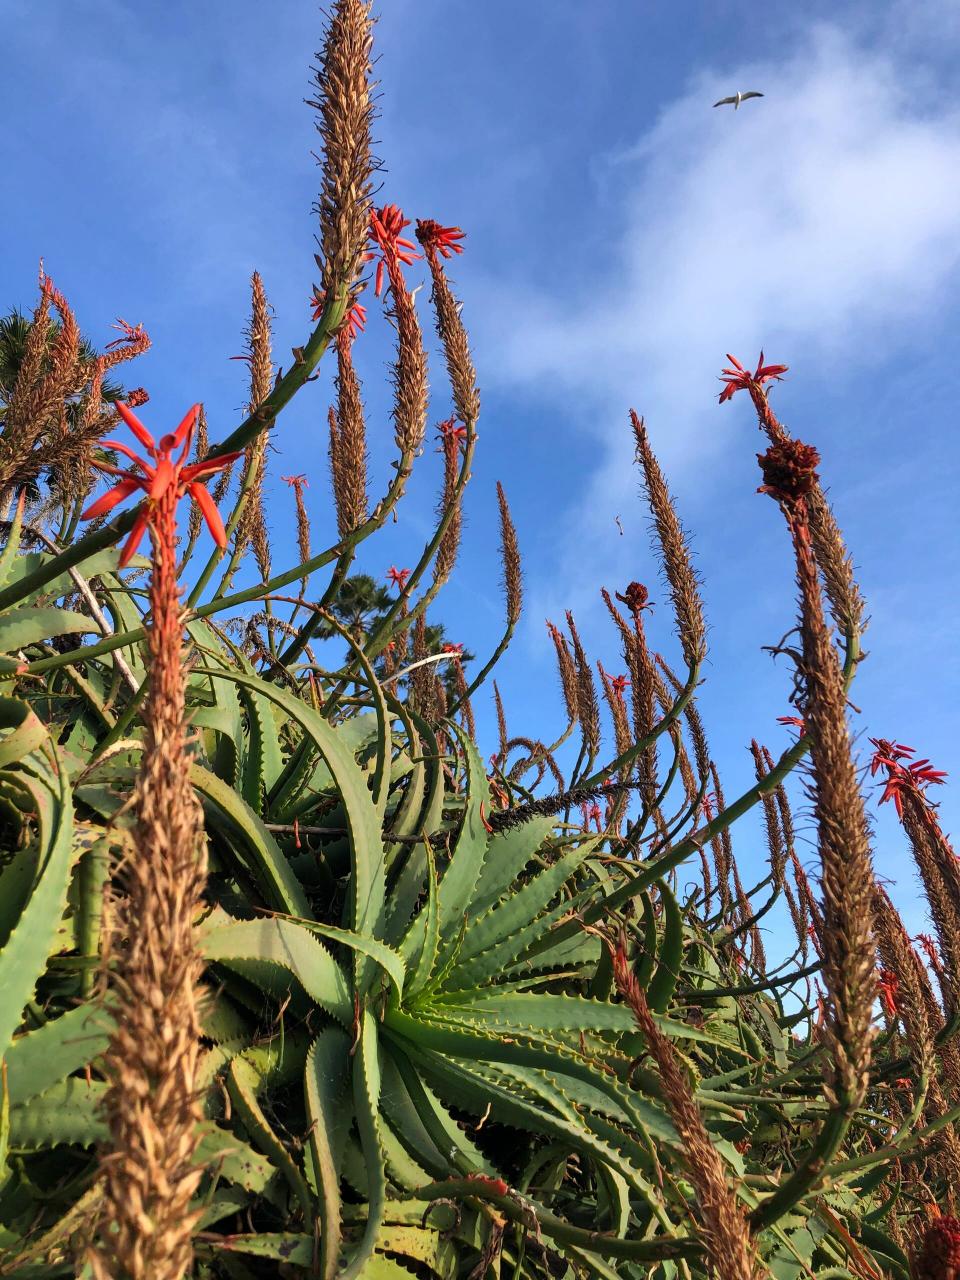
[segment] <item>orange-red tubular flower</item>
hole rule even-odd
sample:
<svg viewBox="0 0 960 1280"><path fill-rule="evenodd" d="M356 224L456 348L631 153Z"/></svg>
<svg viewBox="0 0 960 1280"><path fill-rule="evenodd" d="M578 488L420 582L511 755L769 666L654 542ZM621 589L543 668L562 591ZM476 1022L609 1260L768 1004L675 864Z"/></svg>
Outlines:
<svg viewBox="0 0 960 1280"><path fill-rule="evenodd" d="M421 256L415 252L415 244L399 234L410 224L410 220L404 218L402 211L397 205L387 204L380 210L372 210L370 216L370 238L381 252L376 271L374 292L377 297L381 296L385 270L388 274L391 262L410 265ZM368 251L363 256L363 261L369 261L376 257L376 251Z"/></svg>
<svg viewBox="0 0 960 1280"><path fill-rule="evenodd" d="M105 446L129 458L142 474L101 462L92 464L101 472L119 477L118 483L83 511L81 519L91 519L106 514L138 489L146 494L148 500L139 513L122 552L119 567L124 568L136 553L151 519L156 504L171 487L175 488L178 499L187 493L196 502L217 545L225 548L227 540L224 525L212 498L201 480L226 467L240 456L239 452L221 455L214 459L183 465L190 450L200 408L198 403L190 409L174 432L163 435L158 443L126 403L117 402L116 407L122 418L149 456L149 462L120 441L106 441Z"/></svg>
<svg viewBox="0 0 960 1280"><path fill-rule="evenodd" d="M727 357L733 367L723 369L721 379L726 384L719 397L719 402L723 403L731 398L739 390L750 390L751 386L759 388L768 381L780 379L782 374L787 371L788 366L773 364L764 366L764 355L761 351L757 367L753 373L743 367L737 359L728 353Z"/></svg>
<svg viewBox="0 0 960 1280"><path fill-rule="evenodd" d="M416 226L416 236L429 258L432 253L436 253L446 260L454 254L462 254L463 246L457 242L464 240L466 233L458 226L446 227L431 219L422 220L418 218Z"/></svg>

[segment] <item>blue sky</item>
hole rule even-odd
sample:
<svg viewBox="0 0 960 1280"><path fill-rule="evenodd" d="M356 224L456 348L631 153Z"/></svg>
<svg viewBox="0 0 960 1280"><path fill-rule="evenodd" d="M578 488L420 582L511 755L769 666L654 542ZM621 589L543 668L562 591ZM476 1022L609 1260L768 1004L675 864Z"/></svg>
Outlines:
<svg viewBox="0 0 960 1280"><path fill-rule="evenodd" d="M789 671L761 652L793 624L793 590L788 541L775 505L756 495L758 435L744 396L719 408L716 378L728 350L747 362L760 352L791 367L773 402L791 431L821 448L823 476L857 562L873 620L855 693L857 731L906 740L947 770L960 770L952 720L960 685L955 639L960 554L951 516L960 469L954 419L960 384L960 109L953 70L960 40L960 12L945 0L855 5L594 1L384 0L378 34L384 198L469 232L454 274L476 349L484 407L460 564L437 615L480 656L495 644L500 626L494 480L505 482L525 554L527 619L499 675L513 732L552 736L562 715L542 620L573 606L590 649L614 672L621 668L597 590L640 578L661 602L631 455L627 409L643 413L694 541L712 633L702 705L729 798L750 783L749 738L784 747ZM236 426L245 397L240 351L251 270L260 269L275 311L277 360L306 337L313 254L316 134L304 99L321 23L312 1L142 4L130 0L6 1L0 20L5 57L0 168L6 178L0 305L31 306L40 256L92 337L105 342L116 315L146 324L155 345L130 377L151 390L147 421L174 421L195 398L206 402L215 439ZM303 392L278 426L267 491L277 564L292 544L289 494L279 475L307 470L315 543L334 541L324 427L330 388L326 376ZM428 450L398 524L366 551L361 566L380 576L389 563L410 564L430 524L440 459ZM392 458L383 377L390 333L378 317L356 348L368 407L373 476L382 485ZM884 812L877 819L876 864L911 900L911 865L897 827ZM766 92L736 113L710 104L738 87ZM759 867L759 837L748 827L737 851L748 868ZM960 826L956 784L941 795L946 829ZM448 414L440 362L434 361L434 421ZM654 614L652 642L670 651L665 604ZM488 698L480 697L481 728L493 748Z"/></svg>

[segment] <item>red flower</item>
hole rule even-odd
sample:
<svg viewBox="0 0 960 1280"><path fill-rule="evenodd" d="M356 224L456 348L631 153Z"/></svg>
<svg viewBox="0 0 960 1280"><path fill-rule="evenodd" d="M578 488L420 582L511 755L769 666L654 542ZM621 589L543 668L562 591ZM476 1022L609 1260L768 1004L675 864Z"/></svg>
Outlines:
<svg viewBox="0 0 960 1280"><path fill-rule="evenodd" d="M611 678L611 687L617 696L622 698L626 688L630 687L630 683L627 679L625 675L619 675Z"/></svg>
<svg viewBox="0 0 960 1280"><path fill-rule="evenodd" d="M871 761L870 771L873 777L882 764L896 769L900 760L914 754L915 749L906 745L879 738L869 738L870 743L877 748Z"/></svg>
<svg viewBox="0 0 960 1280"><path fill-rule="evenodd" d="M898 1009L897 1000L899 988L899 981L895 973L886 969L880 969L878 977L878 986L881 1002L888 1017L893 1018L897 1015Z"/></svg>
<svg viewBox="0 0 960 1280"><path fill-rule="evenodd" d="M410 265L422 255L416 254L414 243L400 236L403 229L410 225L410 220L404 218L401 209L393 204L387 204L380 211L372 210L370 217L370 238L379 248L381 256L377 264L375 283L375 296L381 296L385 269L389 272L390 265L400 263ZM364 261L371 261L377 256L376 251L368 251L363 256Z"/></svg>
<svg viewBox="0 0 960 1280"><path fill-rule="evenodd" d="M390 566L386 574L387 580L401 591L405 590L407 581L411 573L411 569L398 569L394 566Z"/></svg>
<svg viewBox="0 0 960 1280"><path fill-rule="evenodd" d="M428 255L435 252L445 259L455 254L461 254L464 248L457 242L465 238L465 233L458 226L446 227L431 219L422 220L417 219L416 236Z"/></svg>
<svg viewBox="0 0 960 1280"><path fill-rule="evenodd" d="M788 716L777 717L777 722L781 724L793 726L799 728L799 737L803 737L806 731L804 719L798 717Z"/></svg>
<svg viewBox="0 0 960 1280"><path fill-rule="evenodd" d="M903 817L904 795L912 794L928 804L923 794L923 788L929 785L941 785L948 772L932 768L928 758L902 763L914 753L914 748L884 739L869 739L876 749L871 761L871 775L875 776L881 766L887 770L887 778L879 804L892 800L899 818Z"/></svg>
<svg viewBox="0 0 960 1280"><path fill-rule="evenodd" d="M445 643L442 647L441 652L444 653L454 655L461 658L464 648L464 643Z"/></svg>
<svg viewBox="0 0 960 1280"><path fill-rule="evenodd" d="M438 424L439 437L444 443L450 438L458 443L467 439L467 428L463 425L458 424L455 418L452 417Z"/></svg>
<svg viewBox="0 0 960 1280"><path fill-rule="evenodd" d="M366 320L366 307L358 301L353 301L346 313L344 324L348 335L351 341L355 339L358 333L365 330ZM326 291L314 286L310 304L313 308L312 319L318 322L326 305Z"/></svg>
<svg viewBox="0 0 960 1280"><path fill-rule="evenodd" d="M105 345L108 351L128 343L137 343L142 341L145 336L145 332L142 324L131 325L120 317L112 327L120 331L122 336Z"/></svg>
<svg viewBox="0 0 960 1280"><path fill-rule="evenodd" d="M765 382L772 380L780 380L782 375L789 368L784 365L764 365L764 356L762 350L757 367L752 374L739 363L729 352L727 357L733 367L723 369L721 380L726 384L719 397L719 402L722 403L732 398L736 391L762 387Z"/></svg>
<svg viewBox="0 0 960 1280"><path fill-rule="evenodd" d="M282 476L280 480L295 488L310 487L305 473L301 473L296 475Z"/></svg>
<svg viewBox="0 0 960 1280"><path fill-rule="evenodd" d="M92 463L98 470L120 477L119 483L87 508L81 518L88 519L104 515L137 490L144 492L148 500L138 515L121 555L119 567L124 568L136 553L150 520L155 503L171 488L175 486L178 498L188 493L198 506L216 543L225 548L227 540L222 520L207 489L199 480L221 470L239 457L239 452L221 455L208 461L202 461L185 466L184 460L191 446L200 405L193 405L174 432L164 435L158 443L126 404L118 401L115 407L152 460L144 460L121 442L105 441L104 446L125 455L142 471L142 475L101 462ZM178 448L180 452L176 459L171 456Z"/></svg>
<svg viewBox="0 0 960 1280"><path fill-rule="evenodd" d="M928 961L935 970L940 964L936 943L929 934L919 933L916 939L920 944L927 956Z"/></svg>

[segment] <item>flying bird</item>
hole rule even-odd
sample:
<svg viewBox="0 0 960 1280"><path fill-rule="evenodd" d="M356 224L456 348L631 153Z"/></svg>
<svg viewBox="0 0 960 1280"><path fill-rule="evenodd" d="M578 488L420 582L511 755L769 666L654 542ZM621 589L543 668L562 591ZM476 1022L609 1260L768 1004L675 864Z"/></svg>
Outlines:
<svg viewBox="0 0 960 1280"><path fill-rule="evenodd" d="M733 104L736 111L742 102L749 99L764 97L763 93L756 91L740 92L738 91L735 95L723 98L712 105L715 107L728 104Z"/></svg>

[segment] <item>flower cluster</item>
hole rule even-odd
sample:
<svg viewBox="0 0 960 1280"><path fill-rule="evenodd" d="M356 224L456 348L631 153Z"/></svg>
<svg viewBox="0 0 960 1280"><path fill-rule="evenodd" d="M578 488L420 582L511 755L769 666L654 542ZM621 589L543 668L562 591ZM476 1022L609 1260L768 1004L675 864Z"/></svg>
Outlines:
<svg viewBox="0 0 960 1280"><path fill-rule="evenodd" d="M727 357L732 367L723 369L720 380L726 384L719 397L720 404L730 399L740 390L746 390L750 392L761 389L766 382L781 379L783 373L787 372L788 366L777 364L764 365L764 353L761 351L756 370L752 373L741 365L739 361L728 353Z"/></svg>
<svg viewBox="0 0 960 1280"><path fill-rule="evenodd" d="M460 424L452 417L438 424L438 437L444 445L451 439L459 449L461 442L465 442L468 433L466 426Z"/></svg>
<svg viewBox="0 0 960 1280"><path fill-rule="evenodd" d="M200 480L220 471L238 458L239 452L220 455L212 459L184 465L191 446L200 408L198 403L190 409L174 432L163 435L158 443L127 405L118 401L115 407L126 424L149 455L149 462L120 441L105 441L103 446L129 458L140 471L126 470L102 461L95 461L93 465L102 472L118 477L120 482L84 510L81 518L90 519L105 515L137 490L146 494L147 501L139 511L121 555L119 567L124 568L136 553L159 501L173 488L178 499L187 493L196 502L217 545L223 548L227 542L223 522L210 494Z"/></svg>
<svg viewBox="0 0 960 1280"><path fill-rule="evenodd" d="M787 726L798 728L798 737L803 738L806 732L806 726L804 718L793 716L781 716L777 718L777 723Z"/></svg>
<svg viewBox="0 0 960 1280"><path fill-rule="evenodd" d="M412 241L401 236L401 232L410 224L410 220L403 217L402 211L397 205L388 204L379 210L372 210L370 217L370 240L377 246L376 250L367 251L363 256L363 261L370 261L377 258L377 250L381 252L377 263L374 294L379 298L382 292L385 272L389 275L391 268L400 263L411 265L419 256Z"/></svg>
<svg viewBox="0 0 960 1280"><path fill-rule="evenodd" d="M897 1016L898 1010L897 1000L899 989L899 981L895 973L887 969L880 969L878 976L878 990L882 1005L887 1016L891 1019Z"/></svg>
<svg viewBox="0 0 960 1280"><path fill-rule="evenodd" d="M880 738L876 739L871 738L870 742L876 749L871 761L870 773L874 777L882 766L887 772L884 790L879 803L893 800L898 817L903 818L904 801L908 795L916 796L922 803L925 809L928 802L924 793L925 786L942 784L947 775L945 771L932 768L929 759L910 760L915 750L908 746Z"/></svg>
<svg viewBox="0 0 960 1280"><path fill-rule="evenodd" d="M386 574L387 581L392 585L397 587L401 592L405 590L408 579L411 573L411 569L405 568L399 569L395 566L390 566Z"/></svg>
<svg viewBox="0 0 960 1280"><path fill-rule="evenodd" d="M463 247L458 242L465 238L466 233L456 226L446 227L431 219L422 220L418 218L416 228L416 237L422 246L428 258L432 255L438 254L445 259L463 252Z"/></svg>

